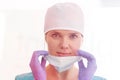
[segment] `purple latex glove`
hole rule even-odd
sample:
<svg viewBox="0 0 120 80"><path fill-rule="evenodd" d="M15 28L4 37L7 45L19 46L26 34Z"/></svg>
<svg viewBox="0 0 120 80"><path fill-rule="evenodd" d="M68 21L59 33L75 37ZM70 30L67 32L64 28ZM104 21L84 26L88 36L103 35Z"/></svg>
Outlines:
<svg viewBox="0 0 120 80"><path fill-rule="evenodd" d="M48 52L46 51L34 51L34 52L31 59L30 63L30 67L32 71L34 78L34 80L46 80L46 75L45 68L46 60L42 57L41 63L40 63L38 58L40 57L38 56L43 56L48 54Z"/></svg>
<svg viewBox="0 0 120 80"><path fill-rule="evenodd" d="M82 60L78 62L79 68L79 80L92 80L92 79L97 68L96 61L95 57L91 54L87 52L80 50L79 52L78 50L78 55L83 57L83 58L87 59L87 67L84 66L83 60Z"/></svg>

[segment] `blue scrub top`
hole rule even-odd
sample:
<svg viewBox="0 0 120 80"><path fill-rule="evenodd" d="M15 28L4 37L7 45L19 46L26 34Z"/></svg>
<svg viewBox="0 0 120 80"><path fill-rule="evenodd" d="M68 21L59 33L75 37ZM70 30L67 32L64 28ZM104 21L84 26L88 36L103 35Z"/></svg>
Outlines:
<svg viewBox="0 0 120 80"><path fill-rule="evenodd" d="M22 75L17 75L15 78L15 80L34 80L33 75L31 72L30 73L20 74ZM98 76L94 76L92 80L106 80L106 79Z"/></svg>

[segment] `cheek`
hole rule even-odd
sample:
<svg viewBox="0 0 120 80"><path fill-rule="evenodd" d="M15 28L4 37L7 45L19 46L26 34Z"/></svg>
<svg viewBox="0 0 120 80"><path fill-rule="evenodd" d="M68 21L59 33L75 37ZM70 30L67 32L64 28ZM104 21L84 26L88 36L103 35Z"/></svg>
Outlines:
<svg viewBox="0 0 120 80"><path fill-rule="evenodd" d="M49 53L53 55L55 54L55 51L57 47L58 43L53 40L54 39L49 38L49 40L46 40L46 41L48 48Z"/></svg>
<svg viewBox="0 0 120 80"><path fill-rule="evenodd" d="M72 43L72 47L75 49L79 49L81 45L81 42L80 41L76 41Z"/></svg>
<svg viewBox="0 0 120 80"><path fill-rule="evenodd" d="M72 50L76 52L76 51L80 49L80 44L76 43L78 44L73 44L71 48L72 48Z"/></svg>
<svg viewBox="0 0 120 80"><path fill-rule="evenodd" d="M75 53L80 49L82 42L83 41L75 41L74 43L73 41L71 48L73 52L74 53Z"/></svg>
<svg viewBox="0 0 120 80"><path fill-rule="evenodd" d="M52 39L49 39L47 42L49 48L56 48L58 44L59 43Z"/></svg>

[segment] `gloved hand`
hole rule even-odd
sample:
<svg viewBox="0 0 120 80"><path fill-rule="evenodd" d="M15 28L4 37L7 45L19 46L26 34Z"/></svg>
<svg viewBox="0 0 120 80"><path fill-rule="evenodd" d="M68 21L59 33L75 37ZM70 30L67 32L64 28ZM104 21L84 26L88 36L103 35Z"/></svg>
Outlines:
<svg viewBox="0 0 120 80"><path fill-rule="evenodd" d="M47 51L34 51L34 52L31 59L30 63L30 67L32 71L34 78L34 80L46 80L46 75L45 68L46 60L42 57L41 63L40 63L38 58L40 57L38 56L43 56L48 54Z"/></svg>
<svg viewBox="0 0 120 80"><path fill-rule="evenodd" d="M97 68L96 61L95 57L91 54L87 52L80 50L79 52L78 50L78 55L83 57L83 58L87 59L87 66L86 68L83 62L83 60L82 60L78 62L79 70L79 80L92 80L92 79Z"/></svg>

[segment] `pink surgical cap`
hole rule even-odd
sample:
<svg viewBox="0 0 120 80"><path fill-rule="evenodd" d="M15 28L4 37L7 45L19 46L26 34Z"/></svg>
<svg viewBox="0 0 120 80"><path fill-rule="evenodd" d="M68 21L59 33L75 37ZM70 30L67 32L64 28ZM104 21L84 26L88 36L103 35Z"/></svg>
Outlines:
<svg viewBox="0 0 120 80"><path fill-rule="evenodd" d="M44 28L44 32L46 33L51 30L71 30L79 32L82 34L83 34L84 24L83 13L81 9L77 4L73 3L58 3L54 5L49 8L48 9L46 13L45 20Z"/></svg>

